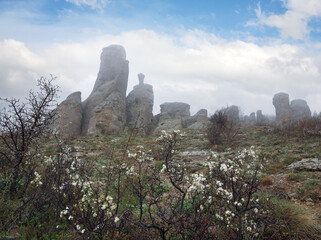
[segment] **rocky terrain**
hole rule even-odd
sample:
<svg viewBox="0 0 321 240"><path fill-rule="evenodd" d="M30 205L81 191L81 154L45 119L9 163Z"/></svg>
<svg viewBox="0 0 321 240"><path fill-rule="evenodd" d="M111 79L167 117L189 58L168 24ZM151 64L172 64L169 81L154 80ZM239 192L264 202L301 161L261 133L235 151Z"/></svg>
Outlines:
<svg viewBox="0 0 321 240"><path fill-rule="evenodd" d="M190 113L190 104L181 102L166 102L160 105L160 113L154 116L153 114L154 96L153 88L151 85L144 83L145 74L138 74L139 84L126 96L129 68L129 62L126 58L126 53L124 47L117 45L112 45L104 48L101 54L101 61L99 70L93 90L89 96L85 101L81 102L81 92L76 92L71 94L58 107L58 111L57 118L52 127L63 137L67 137L85 135L103 135L113 133L122 133L126 126L131 128L136 127L140 128L146 133L158 133L163 130L168 131L179 129L204 129L208 123L207 109L201 109L192 117ZM278 93L273 96L273 103L276 113L275 124L281 124L286 121L300 120L311 117L311 111L306 101L301 99L295 99L290 102L288 93ZM232 105L226 108L227 113L230 119L245 126L271 123L271 119L266 118L260 109L252 113L248 116L239 116L239 106Z"/></svg>

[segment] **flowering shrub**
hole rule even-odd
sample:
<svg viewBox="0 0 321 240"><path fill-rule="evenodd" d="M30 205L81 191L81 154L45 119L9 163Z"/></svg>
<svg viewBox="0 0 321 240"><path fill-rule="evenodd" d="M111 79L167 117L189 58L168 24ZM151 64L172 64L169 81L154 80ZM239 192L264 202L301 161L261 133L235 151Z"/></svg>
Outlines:
<svg viewBox="0 0 321 240"><path fill-rule="evenodd" d="M94 161L86 160L76 157L75 150L69 147L63 142L59 142L56 154L43 158L42 165L35 168L30 180L30 189L33 193L33 214L40 211L42 215L55 216L53 223L54 231L61 233L67 229L82 238L95 239L135 239L139 238L148 239L260 239L272 236L271 231L271 226L279 231L276 236L280 239L287 236L284 229L287 223L283 221L274 221L272 213L275 206L259 192L260 182L258 176L263 167L254 147L235 153L226 153L220 154L213 152L208 158L204 159L203 168L196 172L190 172L182 160L179 143L183 137L179 130L170 133L164 132L156 139L157 147L152 151L141 145L133 146L127 143L123 153L118 155L107 151L111 155L105 156L106 160ZM111 141L111 146L113 150L116 141Z"/></svg>
<svg viewBox="0 0 321 240"><path fill-rule="evenodd" d="M112 166L110 165L101 167L92 162L91 161L91 166L76 158L74 162L73 160L70 167L65 169L66 172L70 177L69 181L65 181L63 186L70 185L70 190L64 194L65 200L61 202L63 207L59 214L61 219L65 219L79 234L82 234L88 237L96 237L101 238L104 236L108 236L112 239L115 235L119 235L121 228L122 217L126 215L126 211L120 211L121 193L120 189L122 182L122 178L128 170L124 165L118 166ZM96 171L97 178L91 173Z"/></svg>
<svg viewBox="0 0 321 240"><path fill-rule="evenodd" d="M242 239L245 237L258 237L262 232L264 228L260 224L264 224L264 216L267 212L263 208L255 194L257 192L259 184L258 173L263 167L259 160L257 155L252 146L250 149L245 149L232 158L222 156L212 153L208 160L204 165L208 168L208 174L207 183L210 187L208 194L210 204L214 202L215 206L215 216L218 221L219 225L223 226L230 230L236 235L238 239Z"/></svg>

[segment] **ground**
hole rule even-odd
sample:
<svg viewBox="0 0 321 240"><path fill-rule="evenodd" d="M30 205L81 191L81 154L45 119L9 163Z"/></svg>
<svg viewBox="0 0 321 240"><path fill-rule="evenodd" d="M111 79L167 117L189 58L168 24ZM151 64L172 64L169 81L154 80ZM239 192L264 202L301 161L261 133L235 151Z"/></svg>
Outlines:
<svg viewBox="0 0 321 240"><path fill-rule="evenodd" d="M281 197L289 200L313 213L315 219L321 220L321 172L315 171L296 171L287 169L288 165L304 158L316 158L321 159L321 137L315 137L304 138L300 137L286 136L279 133L279 130L274 127L268 126L250 126L241 128L237 138L229 145L225 144L210 146L207 140L205 131L191 130L183 130L184 136L182 139L180 146L182 152L183 160L192 172L200 169L210 151L220 152L231 151L235 151L253 146L257 149L262 157L265 158L264 165L265 167L262 174L262 178L270 178L272 183L262 187L276 194ZM111 136L105 137L101 136L93 137L84 137L73 140L72 144L79 146L81 150L78 154L83 157L96 158L106 153L104 151L106 142L113 141L117 141L120 145L125 143L128 137L126 134L121 136ZM139 144L146 145L151 149L157 136L149 136L147 137L138 135L130 144L135 145Z"/></svg>

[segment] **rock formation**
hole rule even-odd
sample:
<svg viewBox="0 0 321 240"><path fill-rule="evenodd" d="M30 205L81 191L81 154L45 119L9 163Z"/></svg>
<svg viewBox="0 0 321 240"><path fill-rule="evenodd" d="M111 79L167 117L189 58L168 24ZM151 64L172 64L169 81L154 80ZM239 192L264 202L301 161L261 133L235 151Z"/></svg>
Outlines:
<svg viewBox="0 0 321 240"><path fill-rule="evenodd" d="M256 117L255 112L252 112L249 117L250 125L255 125L256 123Z"/></svg>
<svg viewBox="0 0 321 240"><path fill-rule="evenodd" d="M119 45L111 45L111 46L104 48L101 55L101 60L99 72L93 89L90 95L82 104L83 108L82 134L104 134L122 131L126 120L126 94L128 79L129 68L128 67L129 62L126 59L126 53L124 48Z"/></svg>
<svg viewBox="0 0 321 240"><path fill-rule="evenodd" d="M72 137L80 135L81 131L82 116L81 93L82 92L77 92L70 94L62 103L61 102L57 108L56 118L54 122L53 127L58 133L60 136L65 137Z"/></svg>
<svg viewBox="0 0 321 240"><path fill-rule="evenodd" d="M235 105L234 105L227 107L225 110L225 112L229 120L233 121L237 123L240 121L239 116L239 107Z"/></svg>
<svg viewBox="0 0 321 240"><path fill-rule="evenodd" d="M292 120L302 120L302 119L311 117L311 112L309 107L306 101L301 99L297 99L291 101L290 107L292 111Z"/></svg>
<svg viewBox="0 0 321 240"><path fill-rule="evenodd" d="M207 127L208 121L208 114L206 109L201 109L193 116L191 118L189 122L191 123L189 124L187 124L187 128L192 129L203 129Z"/></svg>
<svg viewBox="0 0 321 240"><path fill-rule="evenodd" d="M160 105L161 111L161 113L168 113L171 118L174 118L177 114L184 120L188 119L190 116L190 105L186 103L178 102L171 102L169 103L167 102Z"/></svg>
<svg viewBox="0 0 321 240"><path fill-rule="evenodd" d="M320 160L317 158L307 158L303 159L301 161L295 162L289 165L287 168L293 170L293 169L296 170L313 171L321 171L321 160Z"/></svg>
<svg viewBox="0 0 321 240"><path fill-rule="evenodd" d="M295 121L300 120L311 117L311 112L309 107L306 101L301 99L296 99L291 101L291 104L289 104L289 95L286 93L279 93L274 95L273 100L273 105L275 106L276 114L276 123L280 124L281 123L285 121L293 120Z"/></svg>
<svg viewBox="0 0 321 240"><path fill-rule="evenodd" d="M273 104L275 108L276 114L276 121L277 123L281 123L285 121L291 120L292 116L292 111L290 107L289 100L289 95L286 93L282 93L282 92L274 95L273 100Z"/></svg>
<svg viewBox="0 0 321 240"><path fill-rule="evenodd" d="M262 110L257 110L256 115L257 119L256 120L257 124L262 124L264 119L263 118Z"/></svg>
<svg viewBox="0 0 321 240"><path fill-rule="evenodd" d="M145 75L141 73L138 75L139 81L139 85L134 86L134 88L128 95L126 101L126 106L127 124L132 127L136 125L136 127L144 127L150 125L152 121L153 115L153 106L154 100L153 89L151 85L144 83L144 79Z"/></svg>
<svg viewBox="0 0 321 240"><path fill-rule="evenodd" d="M154 131L154 133L157 133L162 131L163 130L167 131L178 130L183 128L183 122L188 120L190 117L190 105L185 103L177 102L173 102L169 103L164 103L160 105L161 111L162 112L158 115L160 116L155 116L155 119L159 119L154 121L157 122L157 126Z"/></svg>

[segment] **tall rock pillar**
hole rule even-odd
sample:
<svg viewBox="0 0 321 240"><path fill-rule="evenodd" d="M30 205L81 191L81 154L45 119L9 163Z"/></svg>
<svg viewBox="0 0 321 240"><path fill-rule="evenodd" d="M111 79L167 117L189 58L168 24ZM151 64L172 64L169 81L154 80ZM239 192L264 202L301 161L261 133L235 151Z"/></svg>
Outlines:
<svg viewBox="0 0 321 240"><path fill-rule="evenodd" d="M289 94L280 92L274 95L273 100L273 104L275 108L276 114L276 122L279 124L285 121L291 120L292 116L292 111L290 107L289 100Z"/></svg>
<svg viewBox="0 0 321 240"><path fill-rule="evenodd" d="M110 45L102 50L100 68L98 74L93 90L87 99L82 103L83 109L82 130L82 134L86 135L99 134L117 133L123 130L124 125L126 121L126 93L128 81L129 63L126 59L126 53L124 48L119 45Z"/></svg>

